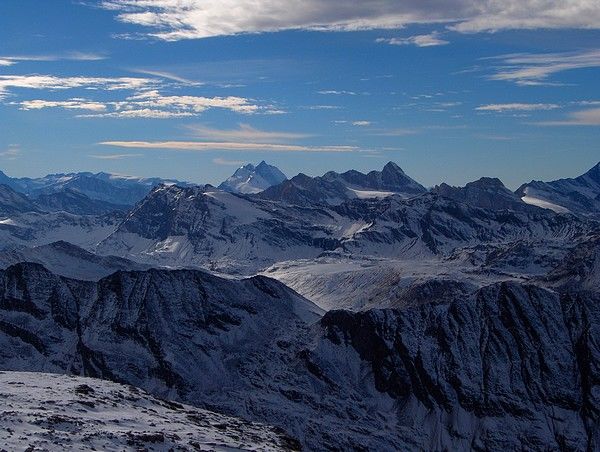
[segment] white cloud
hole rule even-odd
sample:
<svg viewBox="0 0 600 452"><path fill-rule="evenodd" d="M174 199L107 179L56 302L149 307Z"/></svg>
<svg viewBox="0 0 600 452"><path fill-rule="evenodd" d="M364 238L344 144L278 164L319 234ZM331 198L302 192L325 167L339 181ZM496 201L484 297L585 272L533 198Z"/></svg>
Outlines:
<svg viewBox="0 0 600 452"><path fill-rule="evenodd" d="M213 164L224 166L239 166L237 167L244 165L246 162L242 160L231 160L220 158L216 158L212 159Z"/></svg>
<svg viewBox="0 0 600 452"><path fill-rule="evenodd" d="M18 159L21 155L21 150L19 146L17 145L10 145L7 149L1 152L0 153L0 158L1 158L8 160L14 160Z"/></svg>
<svg viewBox="0 0 600 452"><path fill-rule="evenodd" d="M311 135L297 133L274 131L265 131L254 128L247 124L240 124L238 129L217 129L199 125L189 126L188 128L193 134L199 138L207 140L229 141L260 142L266 142L264 141L274 142L287 141L296 139L309 138Z"/></svg>
<svg viewBox="0 0 600 452"><path fill-rule="evenodd" d="M156 84L155 80L145 78L123 77L110 78L77 76L75 77L60 77L48 75L0 75L0 99L4 98L12 89L62 90L78 88L93 89L101 89L110 91L117 90L137 90L150 87Z"/></svg>
<svg viewBox="0 0 600 452"><path fill-rule="evenodd" d="M501 112L524 111L554 110L560 108L560 106L556 104L540 103L508 103L504 104L491 104L479 106L474 110L480 111Z"/></svg>
<svg viewBox="0 0 600 452"><path fill-rule="evenodd" d="M230 110L237 113L247 114L258 113L279 113L280 111L275 109L271 106L261 106L253 103L248 99L236 96L218 97L190 96L192 95L174 96L166 96L155 90L149 91L143 91L133 96L129 97L126 101L116 104L117 110L138 109L146 109L175 111L181 113L200 113L210 108L217 108Z"/></svg>
<svg viewBox="0 0 600 452"><path fill-rule="evenodd" d="M580 101L576 101L572 102L574 104L582 106L593 106L600 105L600 100L584 100Z"/></svg>
<svg viewBox="0 0 600 452"><path fill-rule="evenodd" d="M340 90L322 90L318 91L318 94L327 95L353 95L351 96L357 95L357 93L352 91Z"/></svg>
<svg viewBox="0 0 600 452"><path fill-rule="evenodd" d="M132 119L136 118L157 119L167 119L181 117L187 117L194 116L194 114L189 112L168 111L144 108L140 109L131 109L107 113L78 115L79 118L113 118Z"/></svg>
<svg viewBox="0 0 600 452"><path fill-rule="evenodd" d="M60 108L76 110L103 111L107 108L105 104L88 100L75 98L65 101L32 100L24 101L19 104L22 110L37 110L47 108Z"/></svg>
<svg viewBox="0 0 600 452"><path fill-rule="evenodd" d="M49 62L50 61L65 61L69 60L76 61L95 61L107 59L106 55L97 53L73 51L60 54L34 55L20 55L0 56L0 66L9 66L25 61Z"/></svg>
<svg viewBox="0 0 600 452"><path fill-rule="evenodd" d="M563 28L600 28L600 4L594 0L488 0L484 2L475 0L452 0L442 1L402 0L354 1L342 0L231 0L209 1L185 0L103 0L101 6L116 13L116 18L122 22L144 27L147 36L170 41L249 33L271 32L290 30L347 31L373 29L398 29L410 24L425 23L449 23L452 30L467 33L508 29ZM125 37L136 37L130 34Z"/></svg>
<svg viewBox="0 0 600 452"><path fill-rule="evenodd" d="M560 72L577 69L586 68L600 67L600 49L594 49L577 52L567 53L525 54L500 55L487 60L499 61L500 65L495 68L495 73L489 76L489 79L513 82L523 86L550 85L562 85L559 83L554 83L546 80L551 76Z"/></svg>
<svg viewBox="0 0 600 452"><path fill-rule="evenodd" d="M169 150L174 151L249 151L272 152L307 152L311 153L324 152L338 153L357 152L359 148L352 146L339 146L335 145L317 146L306 146L290 144L257 143L239 142L210 142L188 141L158 141L153 142L141 141L106 141L98 144L109 146L128 148Z"/></svg>
<svg viewBox="0 0 600 452"><path fill-rule="evenodd" d="M370 121L362 120L352 121L352 125L362 127L370 126L373 123Z"/></svg>
<svg viewBox="0 0 600 452"><path fill-rule="evenodd" d="M133 94L120 100L98 102L91 100L77 98L64 100L53 100L37 99L11 103L25 110L49 108L61 108L75 110L87 110L97 113L78 116L88 118L167 118L196 116L209 109L223 109L242 114L282 114L286 112L273 105L267 104L262 105L243 97L235 96L220 96L212 97L185 95L164 95L156 88L161 84L154 79L126 77L110 78L88 77L59 77L47 75L12 75L8 76L0 76L0 101L17 89L50 90L62 90L77 89L114 91L121 90L133 91Z"/></svg>
<svg viewBox="0 0 600 452"><path fill-rule="evenodd" d="M307 106L301 107L301 108L309 110L336 110L341 108L340 106L332 105L309 105L311 106Z"/></svg>
<svg viewBox="0 0 600 452"><path fill-rule="evenodd" d="M103 160L120 160L128 158L134 158L141 157L144 155L142 154L136 154L128 153L126 154L108 154L92 155L88 156L91 158Z"/></svg>
<svg viewBox="0 0 600 452"><path fill-rule="evenodd" d="M422 35L416 35L405 38L378 38L375 42L384 43L400 46L405 45L414 45L420 47L429 47L446 45L450 42L441 38L439 32L431 32L433 33Z"/></svg>
<svg viewBox="0 0 600 452"><path fill-rule="evenodd" d="M558 121L548 121L535 123L536 125L547 126L600 126L600 108L594 108L570 113L567 119Z"/></svg>

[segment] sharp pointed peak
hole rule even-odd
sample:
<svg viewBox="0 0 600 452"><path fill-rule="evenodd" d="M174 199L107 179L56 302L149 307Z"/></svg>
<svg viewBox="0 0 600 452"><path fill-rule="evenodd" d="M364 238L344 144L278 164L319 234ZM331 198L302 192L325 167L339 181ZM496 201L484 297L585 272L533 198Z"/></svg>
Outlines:
<svg viewBox="0 0 600 452"><path fill-rule="evenodd" d="M392 161L388 161L383 168L383 170L400 172L404 174L404 172L400 166L394 162Z"/></svg>

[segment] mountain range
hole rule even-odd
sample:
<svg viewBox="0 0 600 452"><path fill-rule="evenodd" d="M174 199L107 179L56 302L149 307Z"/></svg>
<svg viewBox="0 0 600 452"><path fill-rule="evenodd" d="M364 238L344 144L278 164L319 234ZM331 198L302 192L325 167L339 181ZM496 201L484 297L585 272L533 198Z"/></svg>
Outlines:
<svg viewBox="0 0 600 452"><path fill-rule="evenodd" d="M215 446L279 450L597 450L600 446L600 212L594 200L599 198L598 165L580 177L544 183L531 182L513 193L497 179L485 177L457 188L443 183L428 190L409 177L394 163L366 174L354 170L314 177L301 174L264 187L256 176L277 173L265 162L237 170L227 186L109 181L113 191L123 182L127 196L145 186L146 193L134 203L117 203L107 192L93 191L85 176L57 190L19 191L9 184L0 185L0 381L7 383L6 397L13 408L23 404L25 390L37 391L30 407L14 408L0 417L1 426L31 425L30 443L40 444L41 435L50 435L59 450L66 430L79 445L87 435L97 446L132 441L138 448L189 447L188 438L176 432L193 430L199 448ZM130 425L131 436L111 421L100 427L97 421L110 408L112 418L130 419L131 410L160 413L153 426L145 416ZM43 414L36 406L60 399L53 387L64 388L61 402ZM76 426L76 412L85 417L87 427ZM75 392L82 384L93 389L86 394ZM24 387L10 383L24 378ZM78 376L72 379L46 373Z"/></svg>

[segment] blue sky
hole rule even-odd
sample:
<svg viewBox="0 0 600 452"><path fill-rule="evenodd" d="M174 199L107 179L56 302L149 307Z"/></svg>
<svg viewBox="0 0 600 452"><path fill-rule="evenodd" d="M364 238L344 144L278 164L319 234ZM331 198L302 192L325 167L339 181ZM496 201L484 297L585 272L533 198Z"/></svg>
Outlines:
<svg viewBox="0 0 600 452"><path fill-rule="evenodd" d="M316 176L330 170L375 169L392 160L425 186L445 182L459 186L482 175L499 177L512 188L532 179L547 180L581 174L600 160L600 5L586 0L553 1L513 0L425 2L415 0L366 2L333 0L225 0L217 3L195 0L135 0L71 1L5 0L0 3L0 169L12 176L37 176L52 172L105 171L147 176L171 177L197 182L218 183L242 163L265 160L291 175L301 172Z"/></svg>

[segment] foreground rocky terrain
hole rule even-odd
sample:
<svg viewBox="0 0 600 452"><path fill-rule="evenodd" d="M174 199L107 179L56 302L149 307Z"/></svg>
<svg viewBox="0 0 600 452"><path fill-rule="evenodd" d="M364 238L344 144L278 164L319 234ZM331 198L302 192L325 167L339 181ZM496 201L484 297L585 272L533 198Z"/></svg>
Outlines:
<svg viewBox="0 0 600 452"><path fill-rule="evenodd" d="M101 450L108 451L137 450L155 451L176 450L215 450L282 451L299 450L299 445L276 428L244 421L185 405L158 399L137 388L101 380L56 374L19 372L0 372L2 407L0 414L0 445L4 450L85 451Z"/></svg>

